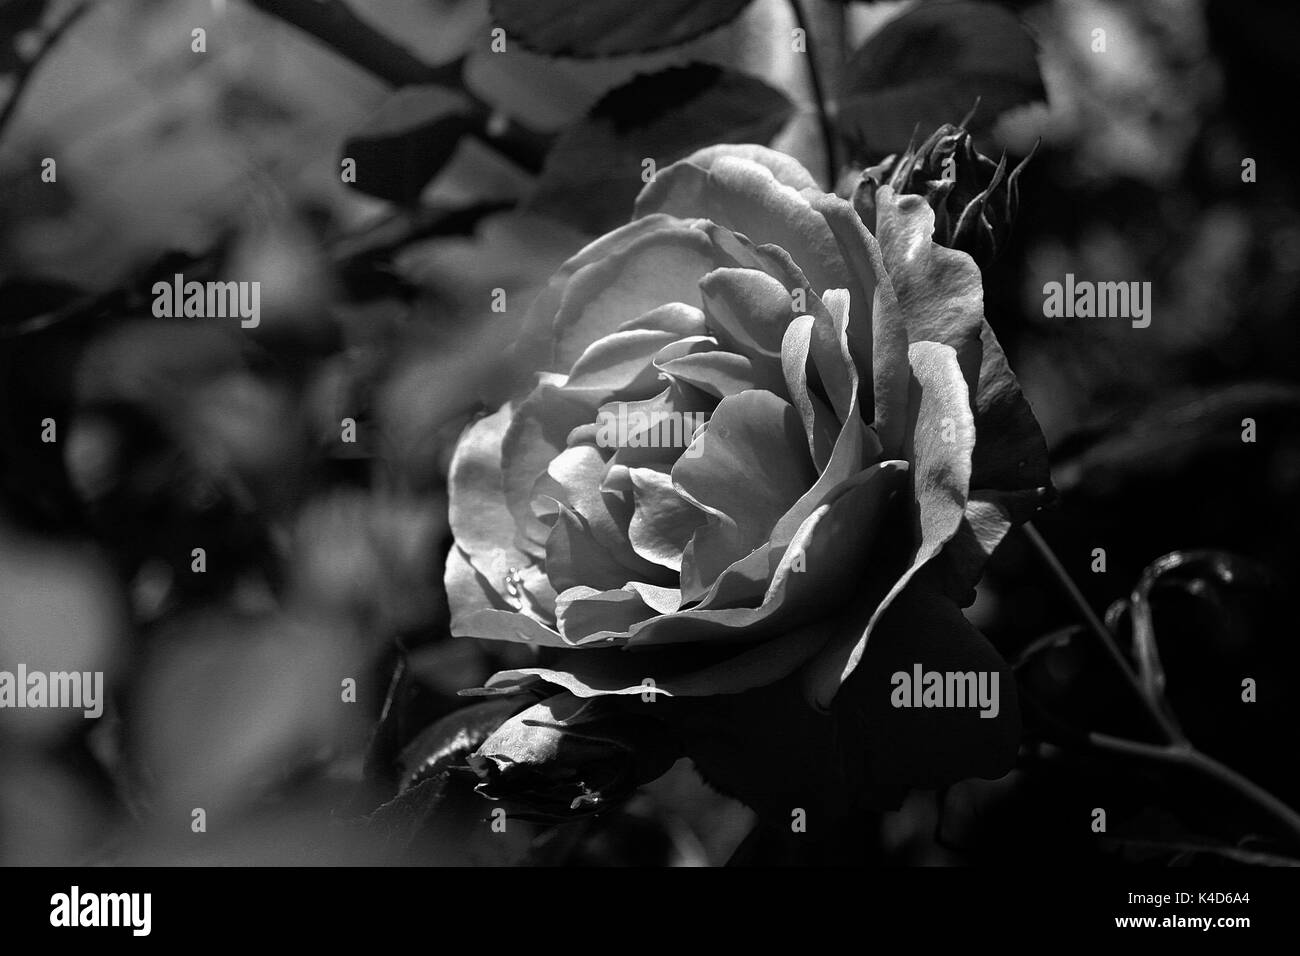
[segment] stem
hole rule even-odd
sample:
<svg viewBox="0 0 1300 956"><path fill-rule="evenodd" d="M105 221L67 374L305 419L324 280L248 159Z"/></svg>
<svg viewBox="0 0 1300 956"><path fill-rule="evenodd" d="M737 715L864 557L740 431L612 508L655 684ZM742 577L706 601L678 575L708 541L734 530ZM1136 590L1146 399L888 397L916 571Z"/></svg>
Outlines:
<svg viewBox="0 0 1300 956"><path fill-rule="evenodd" d="M407 49L373 28L368 22L356 16L347 5L337 0L249 0L250 5L278 18L315 37L357 65L394 86L429 84L460 87L463 58L436 67L426 64Z"/></svg>
<svg viewBox="0 0 1300 956"><path fill-rule="evenodd" d="M0 113L0 137L11 119L24 92L37 67L60 39L92 7L92 0L83 0L57 25L47 34L41 47L31 58L24 63L15 76L11 93Z"/></svg>
<svg viewBox="0 0 1300 956"><path fill-rule="evenodd" d="M829 190L834 190L839 169L836 146L836 140L827 105L809 22L800 0L789 0L797 26L803 30L810 83L817 110L818 120L824 147Z"/></svg>
<svg viewBox="0 0 1300 956"><path fill-rule="evenodd" d="M1094 732L1088 734L1088 741L1096 748L1125 756L1188 768L1221 784L1261 811L1287 833L1300 847L1300 815L1281 800L1236 771L1196 749L1172 723L1142 686L1105 626L1093 611L1050 547L1032 525L1027 522L1021 527L1077 608L1090 629L1096 635L1168 741L1164 744L1151 744Z"/></svg>
<svg viewBox="0 0 1300 956"><path fill-rule="evenodd" d="M497 116L492 107L467 88L464 81L465 56L438 66L429 65L358 16L341 0L249 0L250 5L295 27L319 40L347 59L394 87L413 85L440 85L457 91L473 104L477 123L474 135L528 171L536 172L541 169L552 138L522 125L503 115Z"/></svg>
<svg viewBox="0 0 1300 956"><path fill-rule="evenodd" d="M1300 814L1266 790L1236 771L1187 744L1154 745L1098 733L1089 733L1089 740L1096 748L1127 756L1188 768L1223 785L1257 808L1289 834L1300 847Z"/></svg>
<svg viewBox="0 0 1300 956"><path fill-rule="evenodd" d="M1087 625L1099 641L1147 711L1167 741L1171 743L1186 743L1185 738L1148 696L1109 631L1088 603L1054 552L1031 523L1027 522L1022 527L1023 532L1040 555Z"/></svg>

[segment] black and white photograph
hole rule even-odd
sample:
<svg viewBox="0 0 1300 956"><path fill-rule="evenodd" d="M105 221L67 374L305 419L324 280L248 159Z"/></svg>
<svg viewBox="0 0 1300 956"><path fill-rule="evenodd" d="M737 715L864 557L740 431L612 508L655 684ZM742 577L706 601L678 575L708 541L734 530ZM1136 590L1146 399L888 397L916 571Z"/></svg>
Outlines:
<svg viewBox="0 0 1300 956"><path fill-rule="evenodd" d="M1045 896L1016 904L1012 933L1071 905L1053 932L1180 939L1198 932L1226 945L1287 922L1250 881L1297 896L1300 838L1300 178L1294 164L1300 4L1262 0L0 0L0 879L33 902L0 907L6 925L94 940L198 939L174 889L332 886L330 909L435 867L445 906L460 886L483 906L478 871L553 868L856 871L828 882L925 896L926 920L1005 878ZM1091 889L1049 900L1045 887L1067 872ZM854 906L883 926L894 905L864 894ZM656 894L702 892L666 875L649 877ZM741 895L742 871L708 884Z"/></svg>

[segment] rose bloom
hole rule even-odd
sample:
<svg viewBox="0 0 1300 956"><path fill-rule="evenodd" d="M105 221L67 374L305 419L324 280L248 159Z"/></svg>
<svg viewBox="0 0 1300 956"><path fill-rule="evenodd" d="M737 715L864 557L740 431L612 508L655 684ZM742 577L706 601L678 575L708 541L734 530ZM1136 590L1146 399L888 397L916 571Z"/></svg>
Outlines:
<svg viewBox="0 0 1300 956"><path fill-rule="evenodd" d="M529 310L517 351L539 370L533 390L470 425L459 442L450 471L450 519L455 541L445 571L454 635L532 644L538 665L498 673L488 685L504 692L541 681L579 699L622 694L657 700L737 695L780 684L815 713L826 713L851 694L856 723L938 734L904 770L913 785L984 769L963 738L1003 721L991 763L1008 763L1019 735L1013 681L997 653L961 614L994 546L1041 503L1050 488L1043 438L983 312L981 274L969 255L933 243L934 214L923 198L876 189L867 224L849 201L824 193L796 160L764 147L728 145L704 149L662 170L638 197L631 221L575 253ZM892 673L926 671L1002 671L999 719L891 709Z"/></svg>

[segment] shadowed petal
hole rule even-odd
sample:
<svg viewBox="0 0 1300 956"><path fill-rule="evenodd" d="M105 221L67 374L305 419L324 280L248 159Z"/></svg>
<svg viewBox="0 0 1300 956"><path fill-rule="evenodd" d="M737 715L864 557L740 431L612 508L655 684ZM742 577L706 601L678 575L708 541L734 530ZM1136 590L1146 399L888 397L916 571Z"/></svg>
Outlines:
<svg viewBox="0 0 1300 956"><path fill-rule="evenodd" d="M1025 398L991 327L984 321L981 332L982 356L978 388L974 404L978 438L973 461L972 487L1012 491L1035 488L1048 488L1051 484L1045 440L1033 412Z"/></svg>
<svg viewBox="0 0 1300 956"><path fill-rule="evenodd" d="M871 298L850 302L852 312L848 334L851 353L859 370L871 369L874 426L886 458L900 455L910 373L907 361L908 334L904 314L895 297L876 238L868 231L851 204L832 195L817 201L817 205L835 236L847 266L857 277L861 285L871 290Z"/></svg>
<svg viewBox="0 0 1300 956"><path fill-rule="evenodd" d="M675 489L670 475L649 468L630 468L629 475L633 486L634 510L629 526L629 540L633 548L641 557L680 573L682 553L691 536L705 521L705 514L688 501Z"/></svg>
<svg viewBox="0 0 1300 956"><path fill-rule="evenodd" d="M623 568L623 580L618 582L618 586L630 579L667 581L670 573L636 554L628 540L628 527L633 511L631 496L602 490L601 484L606 470L606 463L601 451L589 444L566 449L550 463L546 472L558 487L557 500L575 512L594 541L615 562ZM580 581L586 585L596 582ZM548 541L548 563L550 555Z"/></svg>
<svg viewBox="0 0 1300 956"><path fill-rule="evenodd" d="M865 629L855 637L851 634L832 643L807 670L805 684L810 701L822 710L829 707L840 687L857 666L877 621L918 570L935 556L957 532L967 503L975 429L966 386L953 348L935 343L923 342L913 344L908 351L913 372L909 405L913 410L904 449L911 464L912 508L910 518L913 547L908 566L877 607Z"/></svg>
<svg viewBox="0 0 1300 956"><path fill-rule="evenodd" d="M729 548L732 554L723 567L765 543L777 521L816 479L800 420L790 404L767 391L747 391L721 401L704 429L673 467L673 482L686 498L712 515L727 519L710 525L719 530L706 535L712 547ZM690 548L683 562L683 587L686 592ZM710 566L721 559L711 552ZM700 454L692 454L698 444Z"/></svg>
<svg viewBox="0 0 1300 956"><path fill-rule="evenodd" d="M551 384L542 383L519 406L510 422L503 441L501 455L502 481L506 502L518 530L515 539L519 548L539 556L550 529L535 515L531 503L535 483L552 459L567 447L569 435L573 429L593 420L596 407L580 393L568 394Z"/></svg>
<svg viewBox="0 0 1300 956"><path fill-rule="evenodd" d="M929 574L921 574L901 592L881 619L857 669L836 698L832 711L851 752L862 755L862 768L882 806L895 805L904 793L915 788L938 788L969 777L997 778L1013 767L1020 742L1020 720L1014 675L991 644L964 617L955 604L928 584ZM896 691L895 674L913 675L917 664L926 672L969 674L984 685L988 707L893 707Z"/></svg>
<svg viewBox="0 0 1300 956"><path fill-rule="evenodd" d="M698 352L662 363L659 367L663 372L719 398L725 398L746 390L760 389L779 394L783 390L784 383L774 362L768 361L755 361L733 352L716 350L709 352Z"/></svg>
<svg viewBox="0 0 1300 956"><path fill-rule="evenodd" d="M627 631L635 624L654 616L657 612L646 604L639 593L631 590L617 589L601 591L588 587L574 587L560 594L557 600L557 617L560 630L566 640L575 643L610 642L626 638Z"/></svg>
<svg viewBox="0 0 1300 956"><path fill-rule="evenodd" d="M711 272L699 281L707 323L724 348L750 358L767 358L779 362L782 338L786 328L795 316L789 292L780 282L765 273L754 270L723 268Z"/></svg>
<svg viewBox="0 0 1300 956"><path fill-rule="evenodd" d="M809 387L808 375L809 357L815 320L810 314L795 319L787 329L782 346L782 368L786 390L803 423L811 456L817 471L822 472L829 460L840 425L828 407Z"/></svg>
<svg viewBox="0 0 1300 956"><path fill-rule="evenodd" d="M618 562L598 543L581 517L571 509L561 504L546 543L545 570L555 590L561 592L574 587L588 586L601 590L617 590L632 577L632 572Z"/></svg>
<svg viewBox="0 0 1300 956"><path fill-rule="evenodd" d="M589 346L575 364L564 387L567 393L583 392L599 405L614 398L631 400L647 398L660 390L659 372L652 363L652 359L664 346L677 340L678 336L669 331L639 329L612 333Z"/></svg>

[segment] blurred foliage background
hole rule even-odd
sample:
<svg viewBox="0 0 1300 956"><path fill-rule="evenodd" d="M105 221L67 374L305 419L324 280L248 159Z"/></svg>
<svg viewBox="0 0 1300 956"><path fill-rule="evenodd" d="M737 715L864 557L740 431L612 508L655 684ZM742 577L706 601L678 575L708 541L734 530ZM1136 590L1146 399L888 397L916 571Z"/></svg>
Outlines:
<svg viewBox="0 0 1300 956"><path fill-rule="evenodd" d="M389 0L353 10L369 29L403 46L427 75L390 56L367 68L284 19L288 4L231 0L104 0L86 5L11 0L0 5L0 95L22 94L0 128L0 668L104 670L110 698L97 723L56 710L0 713L0 863L528 863L720 865L732 857L754 822L746 807L710 792L684 763L617 811L550 831L519 822L492 834L486 804L455 776L430 816L423 731L466 703L456 695L526 651L449 638L440 569L447 546L445 472L457 434L474 413L500 403L521 374L504 359L530 297L583 242L628 216L645 154L669 161L707 141L764 139L798 157L831 188L900 143L864 105L862 45L917 4L805 1L811 51L831 106L879 135L827 141L787 0L754 0L731 22L666 50L590 60L491 47L492 16L484 0ZM1045 94L977 113L982 150L1022 156L1042 140L1020 181L1020 215L1010 243L985 271L986 309L1049 439L1060 501L1036 522L1096 609L1126 598L1150 562L1175 549L1211 549L1245 556L1229 573L1207 559L1151 593L1171 702L1201 746L1296 805L1297 696L1289 596L1300 533L1300 212L1285 123L1261 93L1295 88L1300 10L1257 0L1043 0L1002 4L1033 36ZM921 863L1014 861L1266 862L1281 852L1249 806L1172 768L1110 759L1073 746L1072 726L1141 727L1031 547L1016 535L999 551L969 615L1022 670L1025 695L1047 703L1027 729L1022 768L1000 782L972 781L871 818L863 861ZM150 284L173 274L262 282L262 325L152 317ZM1042 286L1065 275L1153 283L1153 323L1042 317ZM388 157L383 181L342 182L342 156ZM437 82L444 64L463 66L463 88L392 91L395 83ZM1083 821L1093 806L1113 806L1111 838L1096 841ZM961 120L969 102L947 115L888 113L892 127ZM1240 675L1260 679L1260 706L1236 717ZM31 69L45 31L75 10L79 17ZM782 851L750 841L739 860L773 863ZM357 703L340 703L342 679L357 680ZM358 441L339 441L343 418L356 420ZM207 833L191 831L193 808L206 809ZM1258 421L1258 441L1241 442L1245 417ZM57 182L41 181L43 158L57 160ZM904 44L899 70L927 58ZM206 53L191 50L193 28L206 29ZM1093 548L1106 549L1106 572L1093 573ZM1257 181L1242 182L1244 158L1256 160ZM41 441L44 419L55 419L57 442ZM196 547L206 549L206 572L191 572Z"/></svg>

